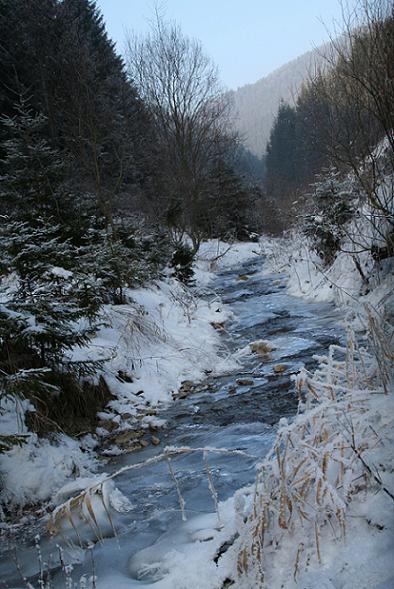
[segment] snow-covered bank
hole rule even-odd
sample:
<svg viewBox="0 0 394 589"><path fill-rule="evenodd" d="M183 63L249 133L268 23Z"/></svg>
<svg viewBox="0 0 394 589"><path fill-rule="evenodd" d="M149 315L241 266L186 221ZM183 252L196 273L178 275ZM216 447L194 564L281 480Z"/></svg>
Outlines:
<svg viewBox="0 0 394 589"><path fill-rule="evenodd" d="M0 433L25 435L25 443L0 456L1 489L0 502L9 508L21 507L51 500L70 481L84 480L86 485L94 483L97 464L95 449L105 444L105 454L117 454L138 447L138 439L127 433L136 430L147 433L164 424L156 414L161 405L171 402L184 383L197 383L209 374L220 374L236 367L236 360L223 348L219 328L229 319L229 311L216 296L198 297L197 291L184 286L169 276L144 287L127 292L131 303L123 305L107 305L102 312L102 326L86 348L73 351L73 359L104 361L100 372L113 398L101 413L97 431L73 439L64 434L53 434L50 439L43 439L28 431L24 422L25 411L34 411L33 405L26 401L15 400L3 403ZM208 284L217 270L227 268L255 256L254 250L258 249L259 244L235 244L230 247L225 243L211 241L202 245L199 259L196 264L196 281L198 289Z"/></svg>
<svg viewBox="0 0 394 589"><path fill-rule="evenodd" d="M119 466L127 464L126 469L140 468L141 480L134 476L124 479L121 468L104 490L105 505L115 522L120 524L120 551L114 539L109 538L95 548L99 589L123 588L144 586L159 589L184 589L194 586L199 589L245 589L264 588L351 589L354 578L360 588L390 586L392 573L390 559L392 529L390 521L393 465L390 450L393 441L392 396L390 392L390 363L392 359L388 342L389 330L371 309L363 317L369 325L369 341L360 333L355 336L352 322L348 320L348 347L337 342L326 356L318 358L320 365L316 372L301 371L294 383L303 401L299 416L287 422L282 419L275 443L276 427L270 430L269 436L245 423L242 429L235 428L231 448L249 448L246 439L255 438L249 454L263 458L273 443L273 449L258 469L256 484L239 490L234 497L219 505L220 524L216 514L195 517L202 507L197 503L197 510L187 488L190 483L200 502L201 487L211 489L207 510L214 509L216 487L219 499L231 478L232 492L252 479L241 478L243 455L238 457L234 469L213 460L213 447L227 447L225 428L202 428L196 435L198 420L187 413L183 422L174 419L176 438L167 438L167 443L186 452L198 435L198 448L204 448L210 466L207 472L191 458L186 458L187 476L174 465L174 478L160 485L159 464L149 473L150 456L159 461L159 455L149 447L139 457L121 458ZM254 282L259 306L247 298L231 305L236 314L242 308L253 314L262 336L269 325L260 321L265 309L280 299L278 310L305 317L296 331L305 335L320 330L322 308L332 306L306 303L288 296L282 287L285 279L272 276L259 282L258 263L246 268L251 271L250 287ZM99 493L75 495L95 482L86 478L67 485L56 497L63 507L58 509L54 524L77 538L68 517L70 509L85 541L95 538L95 518L103 534L111 536L111 527ZM250 406L253 396L245 403L242 391L238 397L226 396L220 410L240 418ZM238 268L230 274L224 273L214 287L225 283L228 294L243 288L246 277ZM257 340L247 350L266 352L268 345L287 338L277 338L269 341ZM133 504L128 515L117 516L115 512L129 508L114 487L116 482ZM201 398L193 396L178 407L183 415L185 406L193 413L193 403L204 411ZM174 517L167 519L169 485L175 509ZM182 524L176 501L178 495L180 512L185 509L191 520ZM264 406L264 397L256 395L256 419L261 419L258 403ZM205 409L207 417L216 403L215 395L207 394L213 401ZM144 541L146 530L154 532L148 541ZM80 575L77 567L72 575L76 583ZM356 559L363 559L363 568L355 565ZM126 520L126 533L122 533L122 518ZM143 412L143 400L136 410ZM120 424L135 418L127 416ZM270 391L275 395L274 379ZM107 412L115 415L116 406ZM94 515L89 511L90 500Z"/></svg>

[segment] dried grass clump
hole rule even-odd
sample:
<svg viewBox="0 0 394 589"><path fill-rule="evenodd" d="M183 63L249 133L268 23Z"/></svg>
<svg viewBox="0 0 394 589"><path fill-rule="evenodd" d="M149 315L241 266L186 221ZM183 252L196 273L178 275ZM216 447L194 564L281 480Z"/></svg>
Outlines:
<svg viewBox="0 0 394 589"><path fill-rule="evenodd" d="M372 435L368 413L371 409L371 394L388 394L393 365L393 358L387 333L376 315L368 311L370 350L359 347L352 329L348 326L348 339L346 348L332 345L326 357L316 357L320 366L313 374L303 369L295 379L295 383L300 402L299 414L291 425L282 420L273 449L258 469L253 498L239 539L237 571L239 587L268 588L272 582L270 564L278 545L290 546L294 555L286 558L294 558L293 577L295 582L302 568L306 568L313 559L321 564L323 551L322 531L326 539L328 529L333 540L344 539L346 532L347 507L353 496L362 489L375 485L394 499L390 491L383 486L379 475L365 457L366 451L381 443L378 434Z"/></svg>

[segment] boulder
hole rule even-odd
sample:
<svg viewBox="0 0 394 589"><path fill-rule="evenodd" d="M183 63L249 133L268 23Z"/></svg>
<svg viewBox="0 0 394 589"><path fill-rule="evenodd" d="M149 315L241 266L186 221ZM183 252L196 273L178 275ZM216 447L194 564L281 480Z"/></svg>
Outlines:
<svg viewBox="0 0 394 589"><path fill-rule="evenodd" d="M240 378L236 380L236 383L240 386L250 386L254 384L254 383L253 379L247 378Z"/></svg>

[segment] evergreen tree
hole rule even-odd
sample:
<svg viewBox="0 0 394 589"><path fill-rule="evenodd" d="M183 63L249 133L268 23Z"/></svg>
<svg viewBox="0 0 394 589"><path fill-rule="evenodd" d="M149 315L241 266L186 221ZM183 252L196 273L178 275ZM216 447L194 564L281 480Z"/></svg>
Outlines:
<svg viewBox="0 0 394 589"><path fill-rule="evenodd" d="M346 178L342 179L338 170L332 168L323 172L312 186L310 197L313 209L307 216L304 230L306 235L311 238L315 249L326 265L330 265L339 249L345 233L345 225L353 217L355 206L355 201L358 196L355 190L355 184Z"/></svg>
<svg viewBox="0 0 394 589"><path fill-rule="evenodd" d="M59 367L63 360L65 351L86 344L93 329L93 320L99 309L99 305L91 279L78 264L78 247L72 243L72 226L75 216L71 201L78 198L64 190L62 183L63 162L60 154L51 148L40 134L46 117L32 113L23 100L18 108L18 116L1 120L10 137L2 144L6 155L3 162L5 172L0 179L0 197L3 210L7 210L0 231L0 248L3 268L2 303L0 310L1 357L11 373L21 368ZM84 318L89 319L85 325L80 320ZM12 277L11 287L6 277Z"/></svg>
<svg viewBox="0 0 394 589"><path fill-rule="evenodd" d="M266 166L266 181L269 192L280 199L285 199L296 184L297 173L296 158L296 109L283 102L280 105L270 136L270 139L267 147Z"/></svg>
<svg viewBox="0 0 394 589"><path fill-rule="evenodd" d="M211 225L210 229L211 236L226 237L234 237L237 239L248 239L250 232L254 230L253 223L250 213L253 208L251 203L253 195L253 191L252 187L247 185L241 176L237 174L229 163L222 159L218 159L215 164L210 176L208 187L210 198L206 211L210 219Z"/></svg>
<svg viewBox="0 0 394 589"><path fill-rule="evenodd" d="M47 117L43 137L63 153L66 149L73 157L68 159L66 172L68 180L75 190L94 194L97 206L110 224L119 198L130 208L136 197L149 192L154 157L150 157L154 141L151 123L131 81L127 77L122 60L116 53L114 43L108 38L102 16L92 0L28 0L1 0L0 5L0 30L2 41L0 49L0 71L2 78L0 93L0 112L12 116L15 112L14 107L15 97L25 88L29 89L31 106L37 112L41 112Z"/></svg>
<svg viewBox="0 0 394 589"><path fill-rule="evenodd" d="M191 247L183 243L179 243L174 252L169 265L173 268L173 276L185 285L190 286L194 284L194 275L193 264L195 255Z"/></svg>

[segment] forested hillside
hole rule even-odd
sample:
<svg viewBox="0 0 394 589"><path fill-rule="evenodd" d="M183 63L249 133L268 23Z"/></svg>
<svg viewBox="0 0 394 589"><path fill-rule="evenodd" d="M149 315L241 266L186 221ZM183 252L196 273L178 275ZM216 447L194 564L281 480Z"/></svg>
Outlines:
<svg viewBox="0 0 394 589"><path fill-rule="evenodd" d="M295 104L281 103L271 131L267 148L265 185L268 193L294 222L298 215L301 225L306 214L306 231L321 243L321 247L334 250L346 223L355 213L359 214L362 200L366 199L379 215L392 222L391 192L378 193L384 178L393 175L392 149L393 109L394 90L392 73L393 39L393 21L391 7L375 5L366 9L366 22L348 20L342 40L333 43L333 52L327 60L325 68L319 70L302 87Z"/></svg>
<svg viewBox="0 0 394 589"><path fill-rule="evenodd" d="M233 106L234 123L246 146L254 154L261 159L266 152L266 147L270 132L281 100L293 105L304 82L316 67L321 67L324 62L324 55L330 50L328 45L310 51L282 66L258 81L241 87L229 93Z"/></svg>

